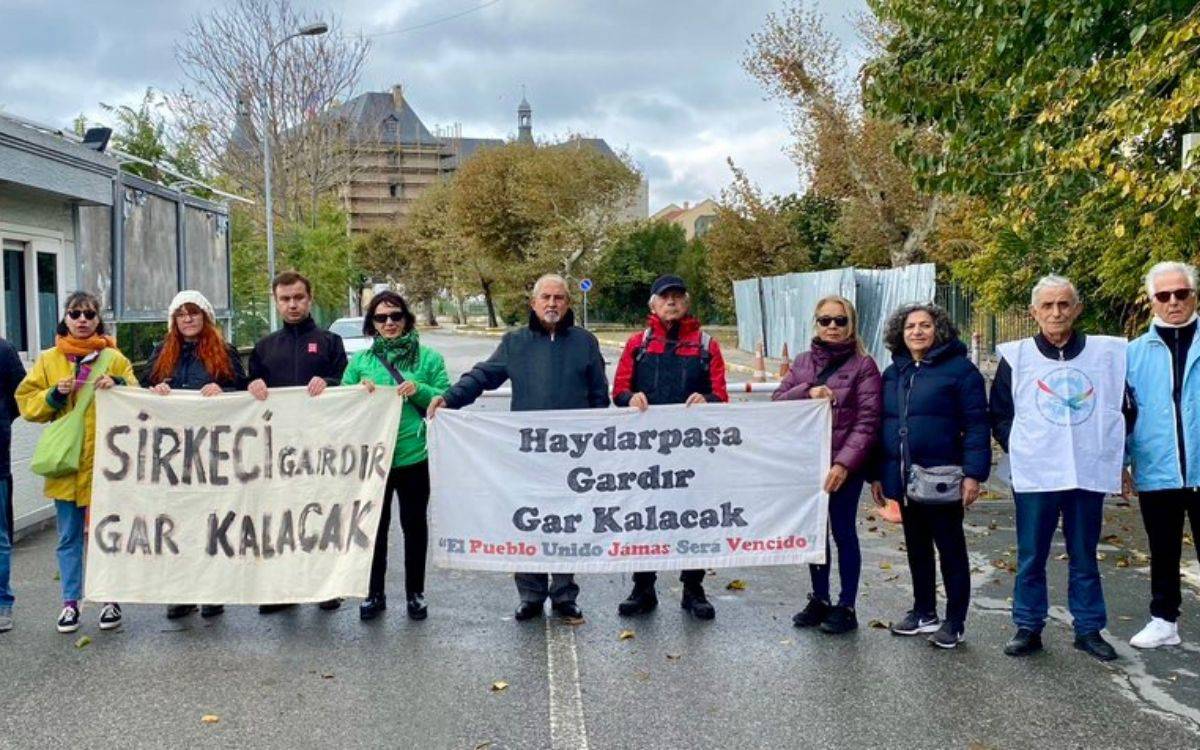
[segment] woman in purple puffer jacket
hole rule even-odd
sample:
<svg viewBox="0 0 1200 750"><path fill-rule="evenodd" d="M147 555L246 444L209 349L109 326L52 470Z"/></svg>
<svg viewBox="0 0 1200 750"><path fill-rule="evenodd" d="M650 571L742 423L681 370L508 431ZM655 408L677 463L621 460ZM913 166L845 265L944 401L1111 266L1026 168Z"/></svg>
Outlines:
<svg viewBox="0 0 1200 750"><path fill-rule="evenodd" d="M829 494L829 523L837 550L841 589L836 607L830 604L830 564L810 565L812 589L807 606L792 619L797 628L819 626L822 631L833 634L845 633L857 628L855 605L861 568L861 556L856 527L857 508L868 463L880 429L881 401L881 376L875 363L866 353L858 337L856 313L853 304L840 296L828 296L817 303L815 315L816 333L810 350L797 357L772 398L777 401L816 398L830 399L833 409L832 452L833 462L825 481L825 489Z"/></svg>

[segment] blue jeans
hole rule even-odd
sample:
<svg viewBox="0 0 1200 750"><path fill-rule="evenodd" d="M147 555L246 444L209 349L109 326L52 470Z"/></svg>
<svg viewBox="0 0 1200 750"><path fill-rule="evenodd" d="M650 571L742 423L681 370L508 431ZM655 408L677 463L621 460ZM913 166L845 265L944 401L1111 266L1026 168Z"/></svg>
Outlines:
<svg viewBox="0 0 1200 750"><path fill-rule="evenodd" d="M1012 615L1015 626L1041 632L1048 613L1048 597L1046 566L1052 540L1061 514L1063 532L1069 557L1068 605L1077 635L1098 632L1106 626L1106 611L1096 553L1103 520L1103 494L1080 490L1040 493L1015 493L1018 563L1013 599Z"/></svg>
<svg viewBox="0 0 1200 750"><path fill-rule="evenodd" d="M83 596L83 561L86 508L77 506L73 501L55 500L58 535L57 557L60 575L63 601L80 601Z"/></svg>
<svg viewBox="0 0 1200 750"><path fill-rule="evenodd" d="M14 527L14 516L10 488L12 479L0 479L0 609L11 608L14 602L14 596L10 586L12 538Z"/></svg>
<svg viewBox="0 0 1200 750"><path fill-rule="evenodd" d="M856 528L856 521L859 497L864 483L861 477L849 475L841 488L829 496L829 527L837 548L839 575L841 589L838 600L838 606L853 608L855 604L862 563L859 541ZM830 566L829 562L820 565L812 564L810 570L814 599L830 602ZM826 536L827 560L831 560L829 536Z"/></svg>

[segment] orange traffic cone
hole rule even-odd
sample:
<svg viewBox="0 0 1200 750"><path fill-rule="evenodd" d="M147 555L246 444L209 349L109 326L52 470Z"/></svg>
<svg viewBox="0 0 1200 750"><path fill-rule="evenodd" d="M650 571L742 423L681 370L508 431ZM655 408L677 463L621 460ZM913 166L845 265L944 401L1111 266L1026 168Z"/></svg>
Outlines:
<svg viewBox="0 0 1200 750"><path fill-rule="evenodd" d="M755 352L755 357L753 377L755 382L766 382L766 375L763 343L759 342L756 347Z"/></svg>
<svg viewBox="0 0 1200 750"><path fill-rule="evenodd" d="M781 379L785 377L790 370L790 356L787 343L785 342L782 349L782 357L783 361L780 367L779 376Z"/></svg>

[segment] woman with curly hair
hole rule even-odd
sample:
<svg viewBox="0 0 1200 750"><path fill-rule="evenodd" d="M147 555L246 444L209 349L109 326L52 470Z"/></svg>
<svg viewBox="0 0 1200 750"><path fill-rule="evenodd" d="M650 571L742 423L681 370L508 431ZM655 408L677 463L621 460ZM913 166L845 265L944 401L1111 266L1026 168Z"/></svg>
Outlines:
<svg viewBox="0 0 1200 750"><path fill-rule="evenodd" d="M892 363L883 373L883 419L872 490L874 502L881 507L890 499L900 500L907 555L913 579L914 604L903 620L890 628L898 636L930 635L930 644L953 649L963 638L970 591L970 574L963 526L964 510L978 498L980 483L988 478L991 463L990 430L984 381L977 367L967 359L967 350L946 312L935 304L904 305L887 320L883 341L892 353ZM947 601L945 622L939 622L936 605L935 548L940 561Z"/></svg>
<svg viewBox="0 0 1200 750"><path fill-rule="evenodd" d="M175 296L168 309L168 331L165 340L156 347L149 359L145 386L155 393L166 397L174 390L198 391L206 397L243 388L246 380L240 358L235 348L227 343L216 323L214 310L203 294L194 290L183 290ZM168 605L166 613L168 619L177 619L195 612L197 608L194 604ZM205 605L200 608L201 617L213 617L223 613L224 605Z"/></svg>

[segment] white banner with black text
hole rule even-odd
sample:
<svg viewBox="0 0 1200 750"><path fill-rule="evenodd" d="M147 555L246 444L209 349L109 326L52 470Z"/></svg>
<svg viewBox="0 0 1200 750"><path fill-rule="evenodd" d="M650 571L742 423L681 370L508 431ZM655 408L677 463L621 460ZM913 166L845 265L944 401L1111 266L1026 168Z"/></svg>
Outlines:
<svg viewBox="0 0 1200 750"><path fill-rule="evenodd" d="M439 411L429 427L433 561L442 567L519 572L602 572L799 564L825 561L828 496L822 487L831 459L831 411L827 401L650 407L647 411L613 409L516 412Z"/></svg>

